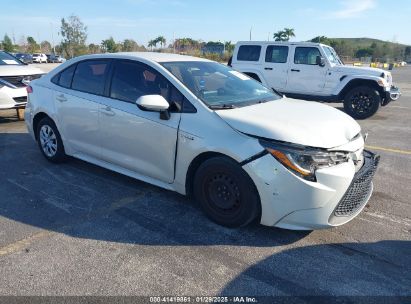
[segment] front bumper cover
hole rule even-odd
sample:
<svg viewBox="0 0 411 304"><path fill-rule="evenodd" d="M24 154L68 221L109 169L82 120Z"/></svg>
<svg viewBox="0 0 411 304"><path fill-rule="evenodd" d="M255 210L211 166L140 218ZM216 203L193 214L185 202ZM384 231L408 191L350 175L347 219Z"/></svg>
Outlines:
<svg viewBox="0 0 411 304"><path fill-rule="evenodd" d="M393 85L386 91L385 92L385 98L383 103L381 104L384 106L388 104L389 102L398 100L402 94L399 88Z"/></svg>

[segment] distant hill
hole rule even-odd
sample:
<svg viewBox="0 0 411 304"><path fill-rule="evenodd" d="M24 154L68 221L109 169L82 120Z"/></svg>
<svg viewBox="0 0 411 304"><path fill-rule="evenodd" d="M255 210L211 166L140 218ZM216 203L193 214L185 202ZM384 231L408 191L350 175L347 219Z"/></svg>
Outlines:
<svg viewBox="0 0 411 304"><path fill-rule="evenodd" d="M356 46L360 48L364 47L368 47L374 43L378 45L388 44L390 46L395 46L393 45L405 47L410 45L381 40L372 38L368 38L364 37L365 38L329 38L339 42L344 41L347 43L351 43Z"/></svg>
<svg viewBox="0 0 411 304"><path fill-rule="evenodd" d="M315 42L319 42L333 46L339 55L349 58L372 58L372 60L386 62L411 59L411 46L393 42L370 38L331 38L323 36L312 38L310 41Z"/></svg>

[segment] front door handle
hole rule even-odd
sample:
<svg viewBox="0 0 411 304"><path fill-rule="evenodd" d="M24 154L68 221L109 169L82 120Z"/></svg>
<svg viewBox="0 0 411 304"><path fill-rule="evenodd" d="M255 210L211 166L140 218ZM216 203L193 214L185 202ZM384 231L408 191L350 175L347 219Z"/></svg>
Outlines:
<svg viewBox="0 0 411 304"><path fill-rule="evenodd" d="M61 102L66 102L67 100L67 98L63 95L65 94L61 94L56 96L56 100L60 101Z"/></svg>
<svg viewBox="0 0 411 304"><path fill-rule="evenodd" d="M265 70L273 70L273 68L265 67Z"/></svg>
<svg viewBox="0 0 411 304"><path fill-rule="evenodd" d="M291 69L292 72L300 72L300 70L296 69Z"/></svg>
<svg viewBox="0 0 411 304"><path fill-rule="evenodd" d="M114 116L115 114L114 110L113 112L110 106L106 106L105 108L101 109L101 111L99 111L107 116Z"/></svg>

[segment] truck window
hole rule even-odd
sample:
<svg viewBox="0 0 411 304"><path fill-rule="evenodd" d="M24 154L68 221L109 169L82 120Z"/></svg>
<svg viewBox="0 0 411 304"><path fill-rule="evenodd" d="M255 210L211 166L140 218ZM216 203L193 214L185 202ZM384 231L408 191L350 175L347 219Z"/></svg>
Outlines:
<svg viewBox="0 0 411 304"><path fill-rule="evenodd" d="M260 57L261 50L261 46L257 45L242 45L244 46L240 46L239 49L237 56L237 60L240 61L259 61Z"/></svg>
<svg viewBox="0 0 411 304"><path fill-rule="evenodd" d="M285 63L287 62L288 54L288 50L289 50L288 46L268 46L266 52L265 62L278 63Z"/></svg>
<svg viewBox="0 0 411 304"><path fill-rule="evenodd" d="M316 65L316 57L321 55L320 51L315 47L296 47L295 52L294 58L294 62L295 64Z"/></svg>

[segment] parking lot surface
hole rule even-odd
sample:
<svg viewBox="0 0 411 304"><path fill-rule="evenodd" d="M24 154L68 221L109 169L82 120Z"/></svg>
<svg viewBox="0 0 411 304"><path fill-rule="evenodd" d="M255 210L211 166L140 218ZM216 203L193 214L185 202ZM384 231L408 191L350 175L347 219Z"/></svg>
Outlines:
<svg viewBox="0 0 411 304"><path fill-rule="evenodd" d="M256 225L234 230L223 228L207 220L194 202L182 196L74 159L62 165L53 165L44 159L35 143L27 133L24 122L18 122L14 111L0 111L0 295L184 295L350 295L404 295L411 296L411 173L411 67L394 70L392 76L403 92L402 98L381 109L373 118L359 122L365 132L369 133L367 144L369 149L381 155L381 163L374 182L375 188L373 196L364 211L350 223L334 229L310 232L296 232ZM53 65L42 65L44 69L51 69Z"/></svg>

